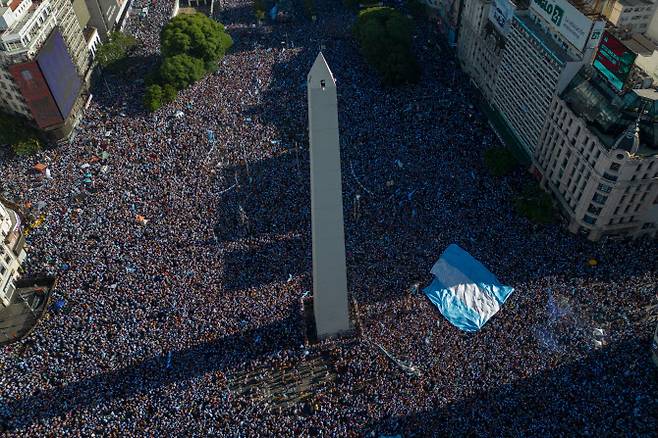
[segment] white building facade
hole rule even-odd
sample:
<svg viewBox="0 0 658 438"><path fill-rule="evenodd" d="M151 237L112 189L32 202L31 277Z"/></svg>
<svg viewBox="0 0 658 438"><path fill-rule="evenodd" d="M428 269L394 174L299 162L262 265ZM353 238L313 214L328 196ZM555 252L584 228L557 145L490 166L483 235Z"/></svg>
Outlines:
<svg viewBox="0 0 658 438"><path fill-rule="evenodd" d="M0 203L0 306L8 306L10 303L16 288L14 282L20 276L19 269L26 257L26 253L24 247L24 240L22 234L20 218L17 213Z"/></svg>
<svg viewBox="0 0 658 438"><path fill-rule="evenodd" d="M541 175L542 186L554 195L568 219L570 232L582 234L595 241L603 237L655 238L658 227L658 147L650 136L651 128L640 131L640 123L628 120L628 127L612 136L609 131L594 126L619 126L622 115L614 110L619 101L609 106L594 102L590 108L582 101L601 102L601 95L594 95L596 88L589 88L586 80L581 82L565 96L556 97L551 107L550 116L542 133L541 141L535 153L534 164Z"/></svg>

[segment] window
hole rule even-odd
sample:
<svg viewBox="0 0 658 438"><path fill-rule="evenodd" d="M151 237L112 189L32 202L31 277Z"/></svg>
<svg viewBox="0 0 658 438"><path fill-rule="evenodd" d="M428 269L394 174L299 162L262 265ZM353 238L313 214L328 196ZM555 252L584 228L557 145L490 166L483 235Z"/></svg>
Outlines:
<svg viewBox="0 0 658 438"><path fill-rule="evenodd" d="M593 196L592 201L602 205L607 201L607 196L605 196L597 193Z"/></svg>
<svg viewBox="0 0 658 438"><path fill-rule="evenodd" d="M612 175L604 171L603 178L610 181L617 181L618 177L616 175Z"/></svg>
<svg viewBox="0 0 658 438"><path fill-rule="evenodd" d="M594 218L588 215L584 215L583 220L584 222L592 225L596 223L596 218Z"/></svg>
<svg viewBox="0 0 658 438"><path fill-rule="evenodd" d="M590 204L588 209L587 211L595 215L599 215L602 209L601 207L597 207L592 204Z"/></svg>
<svg viewBox="0 0 658 438"><path fill-rule="evenodd" d="M610 193L612 189L612 187L604 184L599 184L598 189L599 190L605 193Z"/></svg>
<svg viewBox="0 0 658 438"><path fill-rule="evenodd" d="M613 162L610 167L610 170L613 171L618 171L620 169L621 165L619 163L615 163Z"/></svg>

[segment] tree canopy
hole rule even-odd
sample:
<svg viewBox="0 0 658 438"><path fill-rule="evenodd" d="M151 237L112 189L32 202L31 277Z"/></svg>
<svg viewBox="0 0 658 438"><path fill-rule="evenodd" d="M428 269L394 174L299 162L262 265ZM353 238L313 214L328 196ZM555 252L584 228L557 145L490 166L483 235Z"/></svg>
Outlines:
<svg viewBox="0 0 658 438"><path fill-rule="evenodd" d="M416 82L420 75L420 68L411 50L413 38L412 33L413 22L392 8L384 7L376 7L363 10L359 13L358 18L353 30L355 36L365 60L379 72L385 84L394 85L410 82Z"/></svg>
<svg viewBox="0 0 658 438"><path fill-rule="evenodd" d="M202 60L206 71L211 71L215 69L218 62L233 44L231 37L227 34L223 25L200 13L180 15L172 19L163 29L161 33L161 52L165 59L180 55L185 55Z"/></svg>
<svg viewBox="0 0 658 438"><path fill-rule="evenodd" d="M10 146L15 154L21 156L34 154L42 149L41 135L39 131L28 125L26 121L18 117L4 113L0 113L0 146L6 145Z"/></svg>
<svg viewBox="0 0 658 438"><path fill-rule="evenodd" d="M204 68L204 64L203 60L184 54L180 54L170 57L166 57L163 61L160 68L160 75L165 84L170 84L179 91L202 78L206 72Z"/></svg>
<svg viewBox="0 0 658 438"><path fill-rule="evenodd" d="M145 106L148 110L152 112L158 109L162 106L163 102L163 91L161 86L157 84L154 84L147 87L143 100Z"/></svg>
<svg viewBox="0 0 658 438"><path fill-rule="evenodd" d="M486 150L484 153L484 161L490 172L495 176L504 176L512 172L518 165L518 161L510 149L505 147L495 147Z"/></svg>
<svg viewBox="0 0 658 438"><path fill-rule="evenodd" d="M149 74L145 79L147 86L144 98L144 106L150 111L155 111L163 105L176 99L177 91L183 89L202 78L206 74L217 69L218 63L232 45L233 41L223 25L200 13L180 15L172 19L162 30L160 36L162 58L157 69Z"/></svg>
<svg viewBox="0 0 658 438"><path fill-rule="evenodd" d="M129 50L137 44L137 40L132 36L119 32L112 32L109 36L108 41L101 45L97 50L95 59L103 68L107 68L111 70L115 69L126 57Z"/></svg>

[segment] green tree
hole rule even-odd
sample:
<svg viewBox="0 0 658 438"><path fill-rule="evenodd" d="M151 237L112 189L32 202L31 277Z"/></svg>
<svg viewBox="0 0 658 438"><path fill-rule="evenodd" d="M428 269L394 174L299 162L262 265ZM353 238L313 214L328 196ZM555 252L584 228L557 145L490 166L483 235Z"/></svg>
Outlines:
<svg viewBox="0 0 658 438"><path fill-rule="evenodd" d="M108 41L101 45L97 50L95 59L102 67L111 69L125 59L129 50L137 44L137 40L132 36L119 32L112 32L109 36Z"/></svg>
<svg viewBox="0 0 658 438"><path fill-rule="evenodd" d="M203 60L185 54L175 55L164 59L160 68L160 74L164 82L170 84L178 90L181 90L202 78L206 72Z"/></svg>
<svg viewBox="0 0 658 438"><path fill-rule="evenodd" d="M217 63L233 44L231 37L227 34L223 25L200 13L180 15L172 19L163 29L161 33L161 51L166 63L168 59L181 55L185 55L202 60L206 71L216 70Z"/></svg>
<svg viewBox="0 0 658 438"><path fill-rule="evenodd" d="M495 176L505 176L512 172L518 165L518 161L510 149L505 147L496 147L485 150L484 154L484 160L485 164L491 173Z"/></svg>
<svg viewBox="0 0 658 438"><path fill-rule="evenodd" d="M155 111L161 107L163 103L163 88L159 85L155 84L147 87L144 97L144 104L147 109L152 112Z"/></svg>
<svg viewBox="0 0 658 438"><path fill-rule="evenodd" d="M177 91L175 87L170 84L166 84L162 87L163 101L164 103L168 103L172 102L176 99L177 95Z"/></svg>
<svg viewBox="0 0 658 438"><path fill-rule="evenodd" d="M0 146L10 146L14 153L21 156L29 155L37 152L42 149L42 140L40 132L28 124L26 120L15 116L4 113L0 113Z"/></svg>
<svg viewBox="0 0 658 438"><path fill-rule="evenodd" d="M379 72L385 84L395 85L407 82L416 82L420 76L420 68L411 50L412 42L412 21L392 8L384 7L376 7L363 10L359 14L353 32L358 43L365 60Z"/></svg>

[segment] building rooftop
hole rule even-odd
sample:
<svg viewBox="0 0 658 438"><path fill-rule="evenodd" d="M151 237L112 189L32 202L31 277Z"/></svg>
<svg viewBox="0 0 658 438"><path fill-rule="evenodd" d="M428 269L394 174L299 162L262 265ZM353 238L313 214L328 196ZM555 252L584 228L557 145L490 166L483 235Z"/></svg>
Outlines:
<svg viewBox="0 0 658 438"><path fill-rule="evenodd" d="M19 6L22 2L22 0L11 0L8 4L12 11L15 11Z"/></svg>
<svg viewBox="0 0 658 438"><path fill-rule="evenodd" d="M656 45L650 40L641 34L633 34L631 38L623 40L622 43L629 49L635 53L642 56L651 56L656 49Z"/></svg>
<svg viewBox="0 0 658 438"><path fill-rule="evenodd" d="M48 308L52 290L56 283L56 278L43 276L18 280L16 283L17 288L8 307L0 308L0 348L23 338L29 334L43 316Z"/></svg>
<svg viewBox="0 0 658 438"><path fill-rule="evenodd" d="M14 34L18 32L33 18L33 14L41 4L41 1L35 0L26 13L17 21L9 28L3 32L0 32L0 39L5 40L11 39Z"/></svg>
<svg viewBox="0 0 658 438"><path fill-rule="evenodd" d="M604 145L610 149L614 148L617 141L628 130L630 125L638 121L640 144L636 155L647 156L658 154L658 93L654 90L631 90L621 95L616 94L608 85L605 79L590 66L584 66L567 87L560 97L565 101L572 111L585 120L589 130L596 134Z"/></svg>

